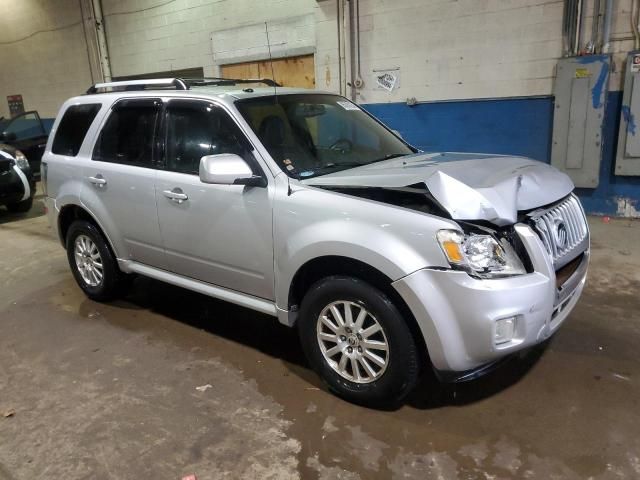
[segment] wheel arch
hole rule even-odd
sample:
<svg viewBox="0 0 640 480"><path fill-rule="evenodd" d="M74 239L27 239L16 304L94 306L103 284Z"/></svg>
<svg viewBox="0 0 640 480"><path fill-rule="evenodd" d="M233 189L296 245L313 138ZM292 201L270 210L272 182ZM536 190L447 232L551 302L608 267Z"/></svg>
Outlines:
<svg viewBox="0 0 640 480"><path fill-rule="evenodd" d="M360 260L348 257L332 255L315 257L300 266L293 276L289 286L288 305L289 310L297 311L300 304L305 294L313 284L324 278L338 275L356 278L375 287L387 296L393 303L406 321L417 344L422 360L429 361L429 357L426 342L417 321L405 301L392 285L392 279L376 268Z"/></svg>
<svg viewBox="0 0 640 480"><path fill-rule="evenodd" d="M66 239L69 228L75 220L84 220L94 225L99 231L106 241L107 245L111 251L115 258L117 258L112 242L96 218L88 210L81 206L76 204L68 204L61 208L60 212L58 215L58 229L60 242L66 250Z"/></svg>

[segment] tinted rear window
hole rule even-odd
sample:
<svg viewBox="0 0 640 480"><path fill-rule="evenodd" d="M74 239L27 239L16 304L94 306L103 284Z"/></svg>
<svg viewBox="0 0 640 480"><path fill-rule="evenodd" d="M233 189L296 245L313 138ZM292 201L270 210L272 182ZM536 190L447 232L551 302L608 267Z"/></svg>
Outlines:
<svg viewBox="0 0 640 480"><path fill-rule="evenodd" d="M82 105L75 105L68 108L58 126L52 147L52 153L61 155L76 156L81 146L86 134L94 119L101 107L101 104L84 104Z"/></svg>
<svg viewBox="0 0 640 480"><path fill-rule="evenodd" d="M118 163L151 168L153 167L153 146L157 119L162 103L159 99L132 99L120 101L114 106L110 115L102 130L94 149L93 160Z"/></svg>

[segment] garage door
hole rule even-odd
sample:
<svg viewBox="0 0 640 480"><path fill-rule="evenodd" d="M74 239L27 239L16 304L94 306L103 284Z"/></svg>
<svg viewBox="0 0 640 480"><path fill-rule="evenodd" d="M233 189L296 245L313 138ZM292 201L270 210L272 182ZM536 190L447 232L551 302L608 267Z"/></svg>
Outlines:
<svg viewBox="0 0 640 480"><path fill-rule="evenodd" d="M221 66L221 77L226 78L244 79L253 78L270 78L275 77L276 82L287 87L315 88L315 78L314 55L300 56L276 59L273 59L272 63L268 60L257 61L226 65Z"/></svg>

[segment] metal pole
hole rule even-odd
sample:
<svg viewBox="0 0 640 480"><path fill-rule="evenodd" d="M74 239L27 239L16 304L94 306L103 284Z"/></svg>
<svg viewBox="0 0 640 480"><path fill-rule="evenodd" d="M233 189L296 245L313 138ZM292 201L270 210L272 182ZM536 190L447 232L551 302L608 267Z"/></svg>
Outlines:
<svg viewBox="0 0 640 480"><path fill-rule="evenodd" d="M102 74L105 82L110 82L112 78L111 73L110 61L109 59L108 48L104 26L104 20L101 2L100 0L93 0L93 7L95 19L97 36L98 38L98 46L100 57L100 62L102 70Z"/></svg>
<svg viewBox="0 0 640 480"><path fill-rule="evenodd" d="M587 9L586 0L580 0L580 13L578 29L578 40L577 42L576 53L580 53L585 45L584 40L585 35L584 32L584 28L586 19L586 15Z"/></svg>
<svg viewBox="0 0 640 480"><path fill-rule="evenodd" d="M613 14L614 0L606 0L605 9L605 13L603 23L602 53L608 53L610 48L611 27Z"/></svg>

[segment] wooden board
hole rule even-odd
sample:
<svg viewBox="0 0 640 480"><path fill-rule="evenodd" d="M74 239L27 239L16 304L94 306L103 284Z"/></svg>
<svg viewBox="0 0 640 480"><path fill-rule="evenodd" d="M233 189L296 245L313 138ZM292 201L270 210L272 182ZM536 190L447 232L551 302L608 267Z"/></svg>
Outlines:
<svg viewBox="0 0 640 480"><path fill-rule="evenodd" d="M257 61L226 65L221 66L221 76L225 78L236 78L240 79L255 78L271 78L275 77L276 82L287 87L315 88L315 76L314 55L305 55L302 56L274 59L272 63L268 60Z"/></svg>

